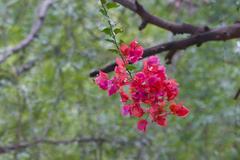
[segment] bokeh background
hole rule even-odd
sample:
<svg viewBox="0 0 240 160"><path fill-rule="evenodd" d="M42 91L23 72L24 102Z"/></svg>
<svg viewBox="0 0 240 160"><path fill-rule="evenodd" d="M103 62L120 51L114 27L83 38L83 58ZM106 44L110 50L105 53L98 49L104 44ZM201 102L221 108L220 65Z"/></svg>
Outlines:
<svg viewBox="0 0 240 160"><path fill-rule="evenodd" d="M189 160L193 159L202 160L240 160L240 99L234 100L233 98L240 86L240 39L223 42L212 42L204 44L200 47L192 47L180 52L174 57L173 64L167 66L168 74L180 83L180 91L179 100L184 102L191 110L191 114L185 119L170 117L168 127L162 128L156 125L150 125L146 134L142 134L136 131L136 123L137 119L122 117L120 113L121 106L118 96L109 97L94 84L93 79L89 78L89 74L92 69L100 67L114 60L115 55L106 50L113 46L105 40L106 36L99 30L106 26L106 21L99 12L99 3L95 0L55 0L47 14L45 23L38 35L30 45L11 57L0 66L0 149L18 144L31 144L26 147L20 147L0 154L0 160L106 160L110 159L119 160ZM150 0L146 1L140 0L147 10L156 15L175 22L186 22L198 25L207 25L211 27L218 27L233 23L239 19L240 9L240 0ZM4 51L7 47L17 45L30 31L32 24L36 19L36 10L41 0L0 0L0 50ZM145 48L161 43L186 37L189 35L174 35L150 24L142 32L137 29L141 21L138 16L125 8L120 7L109 11L111 17L124 31L118 38L128 42L136 38ZM20 74L16 74L17 70L25 64L34 61L34 66L29 70ZM31 143L40 139L57 142ZM161 62L164 63L164 54L160 54Z"/></svg>

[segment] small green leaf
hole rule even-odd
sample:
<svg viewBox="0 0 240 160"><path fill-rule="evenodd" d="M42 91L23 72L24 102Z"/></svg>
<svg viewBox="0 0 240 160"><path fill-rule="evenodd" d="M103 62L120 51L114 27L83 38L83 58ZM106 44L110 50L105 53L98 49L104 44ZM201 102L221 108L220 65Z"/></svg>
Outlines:
<svg viewBox="0 0 240 160"><path fill-rule="evenodd" d="M108 51L115 53L118 53L118 50L113 48L112 49L108 49Z"/></svg>
<svg viewBox="0 0 240 160"><path fill-rule="evenodd" d="M105 4L106 2L106 0L100 0L102 4Z"/></svg>
<svg viewBox="0 0 240 160"><path fill-rule="evenodd" d="M116 8L120 6L116 3L114 2L108 2L110 3L106 3L108 4L106 5L108 9Z"/></svg>
<svg viewBox="0 0 240 160"><path fill-rule="evenodd" d="M132 71L137 69L135 65L131 64L130 63L127 67L127 70Z"/></svg>
<svg viewBox="0 0 240 160"><path fill-rule="evenodd" d="M112 35L111 30L110 28L105 28L101 31L104 32L106 34L110 35L111 36Z"/></svg>
<svg viewBox="0 0 240 160"><path fill-rule="evenodd" d="M104 9L101 8L99 11L101 14L107 17L107 14Z"/></svg>
<svg viewBox="0 0 240 160"><path fill-rule="evenodd" d="M119 45L120 44L126 43L123 41L125 40L120 39Z"/></svg>
<svg viewBox="0 0 240 160"><path fill-rule="evenodd" d="M114 44L115 44L115 41L111 39L105 39L105 40Z"/></svg>
<svg viewBox="0 0 240 160"><path fill-rule="evenodd" d="M114 32L115 34L122 33L124 31L120 28L116 28L115 30L114 28Z"/></svg>

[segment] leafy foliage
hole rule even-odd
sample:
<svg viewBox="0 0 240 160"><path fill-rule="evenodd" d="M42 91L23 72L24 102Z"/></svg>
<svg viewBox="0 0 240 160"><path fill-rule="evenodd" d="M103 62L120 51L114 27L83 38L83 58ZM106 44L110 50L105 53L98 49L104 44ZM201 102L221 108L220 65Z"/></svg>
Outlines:
<svg viewBox="0 0 240 160"><path fill-rule="evenodd" d="M57 160L66 159L109 159L193 159L240 159L240 141L240 105L239 100L232 99L240 84L240 50L237 46L237 40L207 43L200 47L193 47L179 53L174 58L173 64L167 67L168 73L180 83L181 92L180 97L192 112L187 119L181 120L172 118L168 128L160 128L152 125L147 134L137 134L134 127L128 128L136 123L135 119L126 119L121 116L118 96L110 100L104 92L100 92L88 76L89 72L94 68L100 67L114 59L114 55L106 51L114 45L103 40L108 38L101 30L105 27L105 20L98 10L100 4L95 0L64 0L55 2L48 12L44 26L34 41L24 50L8 59L0 68L0 146L7 146L24 142L31 142L37 138L44 138L56 140L66 140L76 137L99 137L109 140L102 143L88 142L70 143L63 145L54 145L43 143L26 148L8 152L0 156L0 160L25 159ZM172 21L196 24L208 24L214 27L219 24L223 25L233 23L239 18L238 0L219 0L191 1L192 5L184 2L180 7L175 6L170 0L159 0L145 1L140 1L150 11L156 15ZM0 52L4 51L5 47L16 45L30 32L30 28L35 18L38 1L32 0L0 0ZM135 36L146 48L159 43L186 36L182 35L174 36L167 32L152 25L148 25L143 31L139 32L137 28L141 20L123 7L108 10L117 28L122 27L113 31L119 38L129 43ZM36 65L27 72L17 75L15 71L31 60L36 60ZM113 8L115 5L109 5L109 8ZM120 34L120 30L124 30L124 33ZM164 57L160 55L162 62Z"/></svg>

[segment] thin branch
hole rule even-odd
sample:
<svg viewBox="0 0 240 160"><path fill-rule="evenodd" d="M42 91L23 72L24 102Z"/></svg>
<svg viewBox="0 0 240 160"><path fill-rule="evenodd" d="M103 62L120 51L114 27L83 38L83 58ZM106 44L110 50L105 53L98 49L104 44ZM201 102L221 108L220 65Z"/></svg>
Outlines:
<svg viewBox="0 0 240 160"><path fill-rule="evenodd" d="M131 1L129 0L113 0L113 1L118 3L134 12L140 16L142 20L142 24L139 27L140 30L144 29L148 23L155 25L166 30L170 31L174 34L182 34L184 33L193 34L205 32L211 30L206 26L200 26L202 27L192 25L190 24L182 23L184 24L179 24L162 19L153 15L144 9L144 7L136 0Z"/></svg>
<svg viewBox="0 0 240 160"><path fill-rule="evenodd" d="M30 61L15 69L15 72L17 76L19 76L24 73L30 71L36 64L36 62L40 59L32 59L34 60L30 60Z"/></svg>
<svg viewBox="0 0 240 160"><path fill-rule="evenodd" d="M194 35L188 38L183 39L166 43L160 44L156 46L150 48L146 48L144 51L143 58L149 57L149 56L164 52L165 51L176 50L176 51L185 49L191 46L195 45L199 46L204 43L211 41L224 41L232 39L240 38L240 24L238 23L237 23L230 26L223 27L206 32ZM107 73L113 71L116 64L112 63L102 68L101 70ZM90 73L90 77L95 77L99 72L99 70L94 70L96 71L94 71Z"/></svg>
<svg viewBox="0 0 240 160"><path fill-rule="evenodd" d="M45 17L49 8L53 2L53 0L43 0L40 5L38 9L37 18L37 19L33 24L30 32L25 39L23 39L20 43L13 47L10 47L6 49L0 49L4 51L1 53L0 54L0 63L2 63L7 60L7 58L14 54L19 53L17 52L27 47L34 39L35 38L42 27L44 22Z"/></svg>
<svg viewBox="0 0 240 160"><path fill-rule="evenodd" d="M99 137L100 138L92 137L84 137L86 138L81 137L77 137L75 138L64 140L54 140L43 138L36 139L28 142L22 142L17 144L13 144L4 146L0 146L0 154L4 154L13 151L21 150L33 147L34 146L42 144L51 145L69 145L75 143L95 143L99 144L104 143L109 143L115 146L119 145L122 146L126 145L129 146L136 146L136 142L145 141L141 143L147 143L151 141L147 140L146 140L141 137L129 141L124 138L119 137L117 138L109 138L111 137L106 138L108 139ZM120 148L122 148L121 146Z"/></svg>
<svg viewBox="0 0 240 160"><path fill-rule="evenodd" d="M235 100L237 100L240 95L240 88L239 88L234 97Z"/></svg>
<svg viewBox="0 0 240 160"><path fill-rule="evenodd" d="M171 64L172 62L172 60L175 54L176 54L176 50L170 50L165 57L165 60L166 64Z"/></svg>
<svg viewBox="0 0 240 160"><path fill-rule="evenodd" d="M64 145L68 145L74 143L86 143L97 142L95 143L101 142L105 142L108 140L101 138L96 138L93 137L89 138L75 138L67 140L58 140L42 139L34 140L31 142L24 142L17 144L10 145L6 146L0 146L0 154L2 154L17 150L29 148L39 144L59 145L61 144Z"/></svg>

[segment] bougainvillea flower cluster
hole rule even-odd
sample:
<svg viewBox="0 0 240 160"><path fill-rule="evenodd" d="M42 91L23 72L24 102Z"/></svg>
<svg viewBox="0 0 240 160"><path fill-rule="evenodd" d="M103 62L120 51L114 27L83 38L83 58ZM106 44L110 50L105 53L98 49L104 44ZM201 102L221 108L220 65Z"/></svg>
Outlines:
<svg viewBox="0 0 240 160"><path fill-rule="evenodd" d="M120 46L121 58L116 58L116 66L114 70L115 74L110 80L109 76L101 70L95 80L96 84L102 89L108 91L108 95L110 96L119 92L120 96L122 105L121 112L123 116L129 116L138 118L137 128L139 131L146 132L149 122L153 122L160 126L168 126L167 117L170 115L174 115L180 117L186 117L189 113L189 109L185 107L182 103L176 103L175 100L179 93L179 86L175 79L172 79L167 76L165 66L161 65L158 56L152 56L147 59L143 61L143 65L142 69L134 74L127 71L127 66L130 64L134 64L142 58L143 52L143 47L139 45L137 41L132 41L129 45L123 44Z"/></svg>

